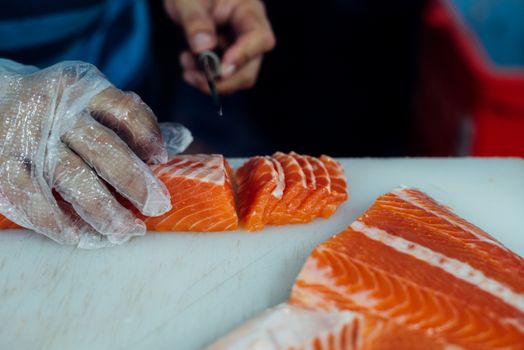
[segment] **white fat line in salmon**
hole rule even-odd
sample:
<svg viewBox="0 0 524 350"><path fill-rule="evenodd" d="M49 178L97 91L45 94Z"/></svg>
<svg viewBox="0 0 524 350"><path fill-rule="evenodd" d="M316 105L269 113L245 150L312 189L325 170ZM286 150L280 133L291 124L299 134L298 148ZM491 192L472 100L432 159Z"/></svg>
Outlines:
<svg viewBox="0 0 524 350"><path fill-rule="evenodd" d="M354 349L352 345L356 344L358 349L363 340L359 332L365 321L365 315L348 311L340 311L324 312L302 308L284 303L267 310L239 327L207 348L205 350L233 350L292 349L314 350L318 348L329 349L336 345L338 350L343 343L349 349Z"/></svg>
<svg viewBox="0 0 524 350"><path fill-rule="evenodd" d="M305 263L300 274L299 279L308 283L311 282L319 285L328 286L331 291L341 295L346 295L348 291L346 286L338 285L335 279L333 279L333 270L331 266L325 266L321 267L318 260L309 258ZM309 289L305 289L294 287L293 294L299 299L303 301L307 300L307 305L316 305L317 307L329 309L337 309L335 300L326 299L323 295ZM351 299L358 304L369 308L373 308L381 301L373 296L374 290L363 290L363 291L351 293ZM330 254L332 259L341 260L347 260L348 257L321 245L315 249L320 255Z"/></svg>
<svg viewBox="0 0 524 350"><path fill-rule="evenodd" d="M425 262L432 266L439 268L459 279L471 284L510 305L521 312L524 312L524 294L520 294L515 292L508 286L498 281L488 277L481 271L464 262L451 258L418 244L397 236L391 234L375 227L370 227L360 221L355 221L350 227L354 230L363 234L369 238L382 243L400 252Z"/></svg>
<svg viewBox="0 0 524 350"><path fill-rule="evenodd" d="M504 324L509 324L515 327L520 332L524 334L524 319L523 319L504 318L500 321Z"/></svg>
<svg viewBox="0 0 524 350"><path fill-rule="evenodd" d="M225 169L223 169L223 161L221 157L215 157L212 159L207 161L203 161L196 157L189 157L181 159L160 170L156 175L158 177L164 174L169 174L172 176L183 176L189 179L198 179L199 181L211 183L219 185L223 184L225 180ZM191 172L187 172L200 165L204 165L203 166ZM200 174L207 173L204 177L199 177ZM182 168L181 166L188 164Z"/></svg>
<svg viewBox="0 0 524 350"><path fill-rule="evenodd" d="M329 194L330 193L332 192L332 188L331 177L329 174L327 167L319 159L312 157L308 157L308 161L309 159L312 164L315 172L317 169L322 169L325 176L323 176L325 179L327 183L326 188Z"/></svg>
<svg viewBox="0 0 524 350"><path fill-rule="evenodd" d="M195 171L186 175L189 178L197 179L204 182L216 183L217 184L222 184L223 182L225 172L224 168L220 169L220 164L213 162L209 162L202 167ZM213 179L217 172L219 173L219 179ZM202 174L207 174L204 176L199 176Z"/></svg>
<svg viewBox="0 0 524 350"><path fill-rule="evenodd" d="M311 164L307 159L308 158L304 157L304 162L306 167L311 175L311 182L312 188L316 189L316 178L314 174L314 170Z"/></svg>
<svg viewBox="0 0 524 350"><path fill-rule="evenodd" d="M275 188L271 194L274 197L278 199L282 198L285 186L284 170L283 169L279 161L268 157L268 158L272 165L272 176L276 178L277 183Z"/></svg>
<svg viewBox="0 0 524 350"><path fill-rule="evenodd" d="M154 170L161 169L155 174L158 178L159 177L164 174L172 172L172 170L183 165L190 163L189 160L185 159L181 159L171 163L167 166L159 165L155 165L155 166ZM189 164L188 167L194 166L194 164Z"/></svg>
<svg viewBox="0 0 524 350"><path fill-rule="evenodd" d="M306 178L304 173L300 165L297 160L293 157L289 155L284 154L280 152L277 152L277 154L274 158L280 162L288 161L292 164L287 166L290 168L293 167L295 168L297 173L302 174L302 176L300 176L300 183L303 188L307 188Z"/></svg>
<svg viewBox="0 0 524 350"><path fill-rule="evenodd" d="M426 206L419 201L414 197L407 192L408 188L399 188L391 192L399 198L410 204L411 204L442 219L454 226L456 226L469 233L473 235L483 242L495 245L508 252L508 249L502 245L502 244L495 240L478 233L474 230L467 226L455 220L449 215L444 215Z"/></svg>

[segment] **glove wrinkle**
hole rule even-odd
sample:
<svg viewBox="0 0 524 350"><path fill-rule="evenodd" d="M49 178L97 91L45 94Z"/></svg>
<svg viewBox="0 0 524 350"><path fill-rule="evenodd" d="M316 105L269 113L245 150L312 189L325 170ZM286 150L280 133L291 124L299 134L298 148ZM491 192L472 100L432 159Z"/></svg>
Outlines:
<svg viewBox="0 0 524 350"><path fill-rule="evenodd" d="M88 63L72 61L63 62L42 70L0 58L0 212L10 220L44 235L62 244L77 244L87 247L109 246L123 243L131 237L145 234L145 225L120 204L106 185L104 179L146 215L160 215L171 209L169 193L144 162L167 161L167 154L155 116L136 94L123 92L112 86L97 68Z"/></svg>

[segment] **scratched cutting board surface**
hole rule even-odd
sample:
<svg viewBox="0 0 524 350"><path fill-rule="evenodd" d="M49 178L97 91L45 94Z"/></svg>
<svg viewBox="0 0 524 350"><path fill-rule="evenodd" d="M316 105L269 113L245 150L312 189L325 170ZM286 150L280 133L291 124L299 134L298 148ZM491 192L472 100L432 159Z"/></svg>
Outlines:
<svg viewBox="0 0 524 350"><path fill-rule="evenodd" d="M205 234L153 234L135 239L121 247L89 251L60 246L31 232L11 231L0 233L0 349L199 349L260 311L285 300L297 274L311 250L320 243L343 229L368 208L377 196L399 185L418 187L454 209L460 215L484 229L524 257L524 160L511 159L342 159L349 179L350 200L328 221L320 220L308 225L269 228L254 234L240 232ZM239 160L231 162L238 166Z"/></svg>

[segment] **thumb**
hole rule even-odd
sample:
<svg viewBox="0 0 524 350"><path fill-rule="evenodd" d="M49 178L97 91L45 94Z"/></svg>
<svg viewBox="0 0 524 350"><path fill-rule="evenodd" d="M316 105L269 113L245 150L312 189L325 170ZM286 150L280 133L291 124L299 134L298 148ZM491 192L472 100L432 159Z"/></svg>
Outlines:
<svg viewBox="0 0 524 350"><path fill-rule="evenodd" d="M215 24L210 14L209 1L195 0L168 0L166 3L166 9L168 13L175 22L181 25L185 33L190 48L193 53L197 53L214 48L217 42L216 35Z"/></svg>

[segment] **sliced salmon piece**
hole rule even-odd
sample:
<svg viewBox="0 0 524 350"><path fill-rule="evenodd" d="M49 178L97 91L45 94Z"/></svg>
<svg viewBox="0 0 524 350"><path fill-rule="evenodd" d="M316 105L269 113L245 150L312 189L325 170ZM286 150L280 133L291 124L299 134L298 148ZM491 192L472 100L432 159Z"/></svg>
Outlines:
<svg viewBox="0 0 524 350"><path fill-rule="evenodd" d="M269 157L253 157L241 166L236 172L236 176L238 203L240 222L240 226L250 231L255 231L263 228L269 215L270 209L274 208L278 202L283 196L285 185L285 181L282 168L278 162L276 162Z"/></svg>
<svg viewBox="0 0 524 350"><path fill-rule="evenodd" d="M344 170L341 164L332 158L326 155L321 155L320 160L325 166L329 174L331 187L330 197L325 205L320 212L320 216L326 219L330 217L338 208L340 205L348 199L347 182Z"/></svg>
<svg viewBox="0 0 524 350"><path fill-rule="evenodd" d="M311 165L314 173L315 177L316 188L314 192L307 200L307 202L302 204L302 205L307 207L314 217L318 217L323 209L327 204L331 194L331 179L326 167L322 161L317 158L309 156L306 156L306 158Z"/></svg>
<svg viewBox="0 0 524 350"><path fill-rule="evenodd" d="M306 157L296 153L297 152L290 152L289 155L293 157L297 161L301 167L305 175L306 181L307 192L302 201L297 209L292 211L292 212L295 217L295 223L305 223L309 222L314 218L310 197L314 194L317 188L315 173L312 165Z"/></svg>
<svg viewBox="0 0 524 350"><path fill-rule="evenodd" d="M138 217L144 221L149 230L156 231L179 231L208 232L232 230L238 228L238 218L236 212L231 180L232 173L231 168L222 155L200 155L181 155L173 156L166 164L158 165L152 167L153 172L167 187L171 195L172 209L164 215L157 217L146 217L137 213Z"/></svg>
<svg viewBox="0 0 524 350"><path fill-rule="evenodd" d="M309 156L300 155L294 152L289 153L300 165L306 176L306 184L308 192L302 202L297 209L292 211L292 215L296 217L295 222L307 223L319 216L323 209L328 203L329 198L331 191L331 180L326 167L323 162L316 158Z"/></svg>
<svg viewBox="0 0 524 350"><path fill-rule="evenodd" d="M281 200L282 200L285 189L285 174L282 166L280 162L273 158L268 157L272 163L275 171L276 171L277 181L277 185L269 198L268 203L266 206L264 213L263 220L264 223L268 223L269 216L270 214Z"/></svg>
<svg viewBox="0 0 524 350"><path fill-rule="evenodd" d="M0 214L0 229L17 229L24 228L11 221L4 216Z"/></svg>
<svg viewBox="0 0 524 350"><path fill-rule="evenodd" d="M295 283L290 298L290 303L297 306L328 312L349 310L392 322L410 331L421 333L432 339L470 349L524 349L524 260L503 246L485 232L462 219L420 191L413 189L398 189L379 198L367 212L347 229L316 248L306 262ZM404 348L395 345L391 348Z"/></svg>
<svg viewBox="0 0 524 350"><path fill-rule="evenodd" d="M303 222L303 219L297 217L296 211L305 198L309 195L309 191L307 188L305 174L297 160L293 156L280 152L278 152L273 155L273 159L277 160L281 165L284 171L285 181L285 190L282 198L273 209L270 213L267 220L268 224L280 225Z"/></svg>

